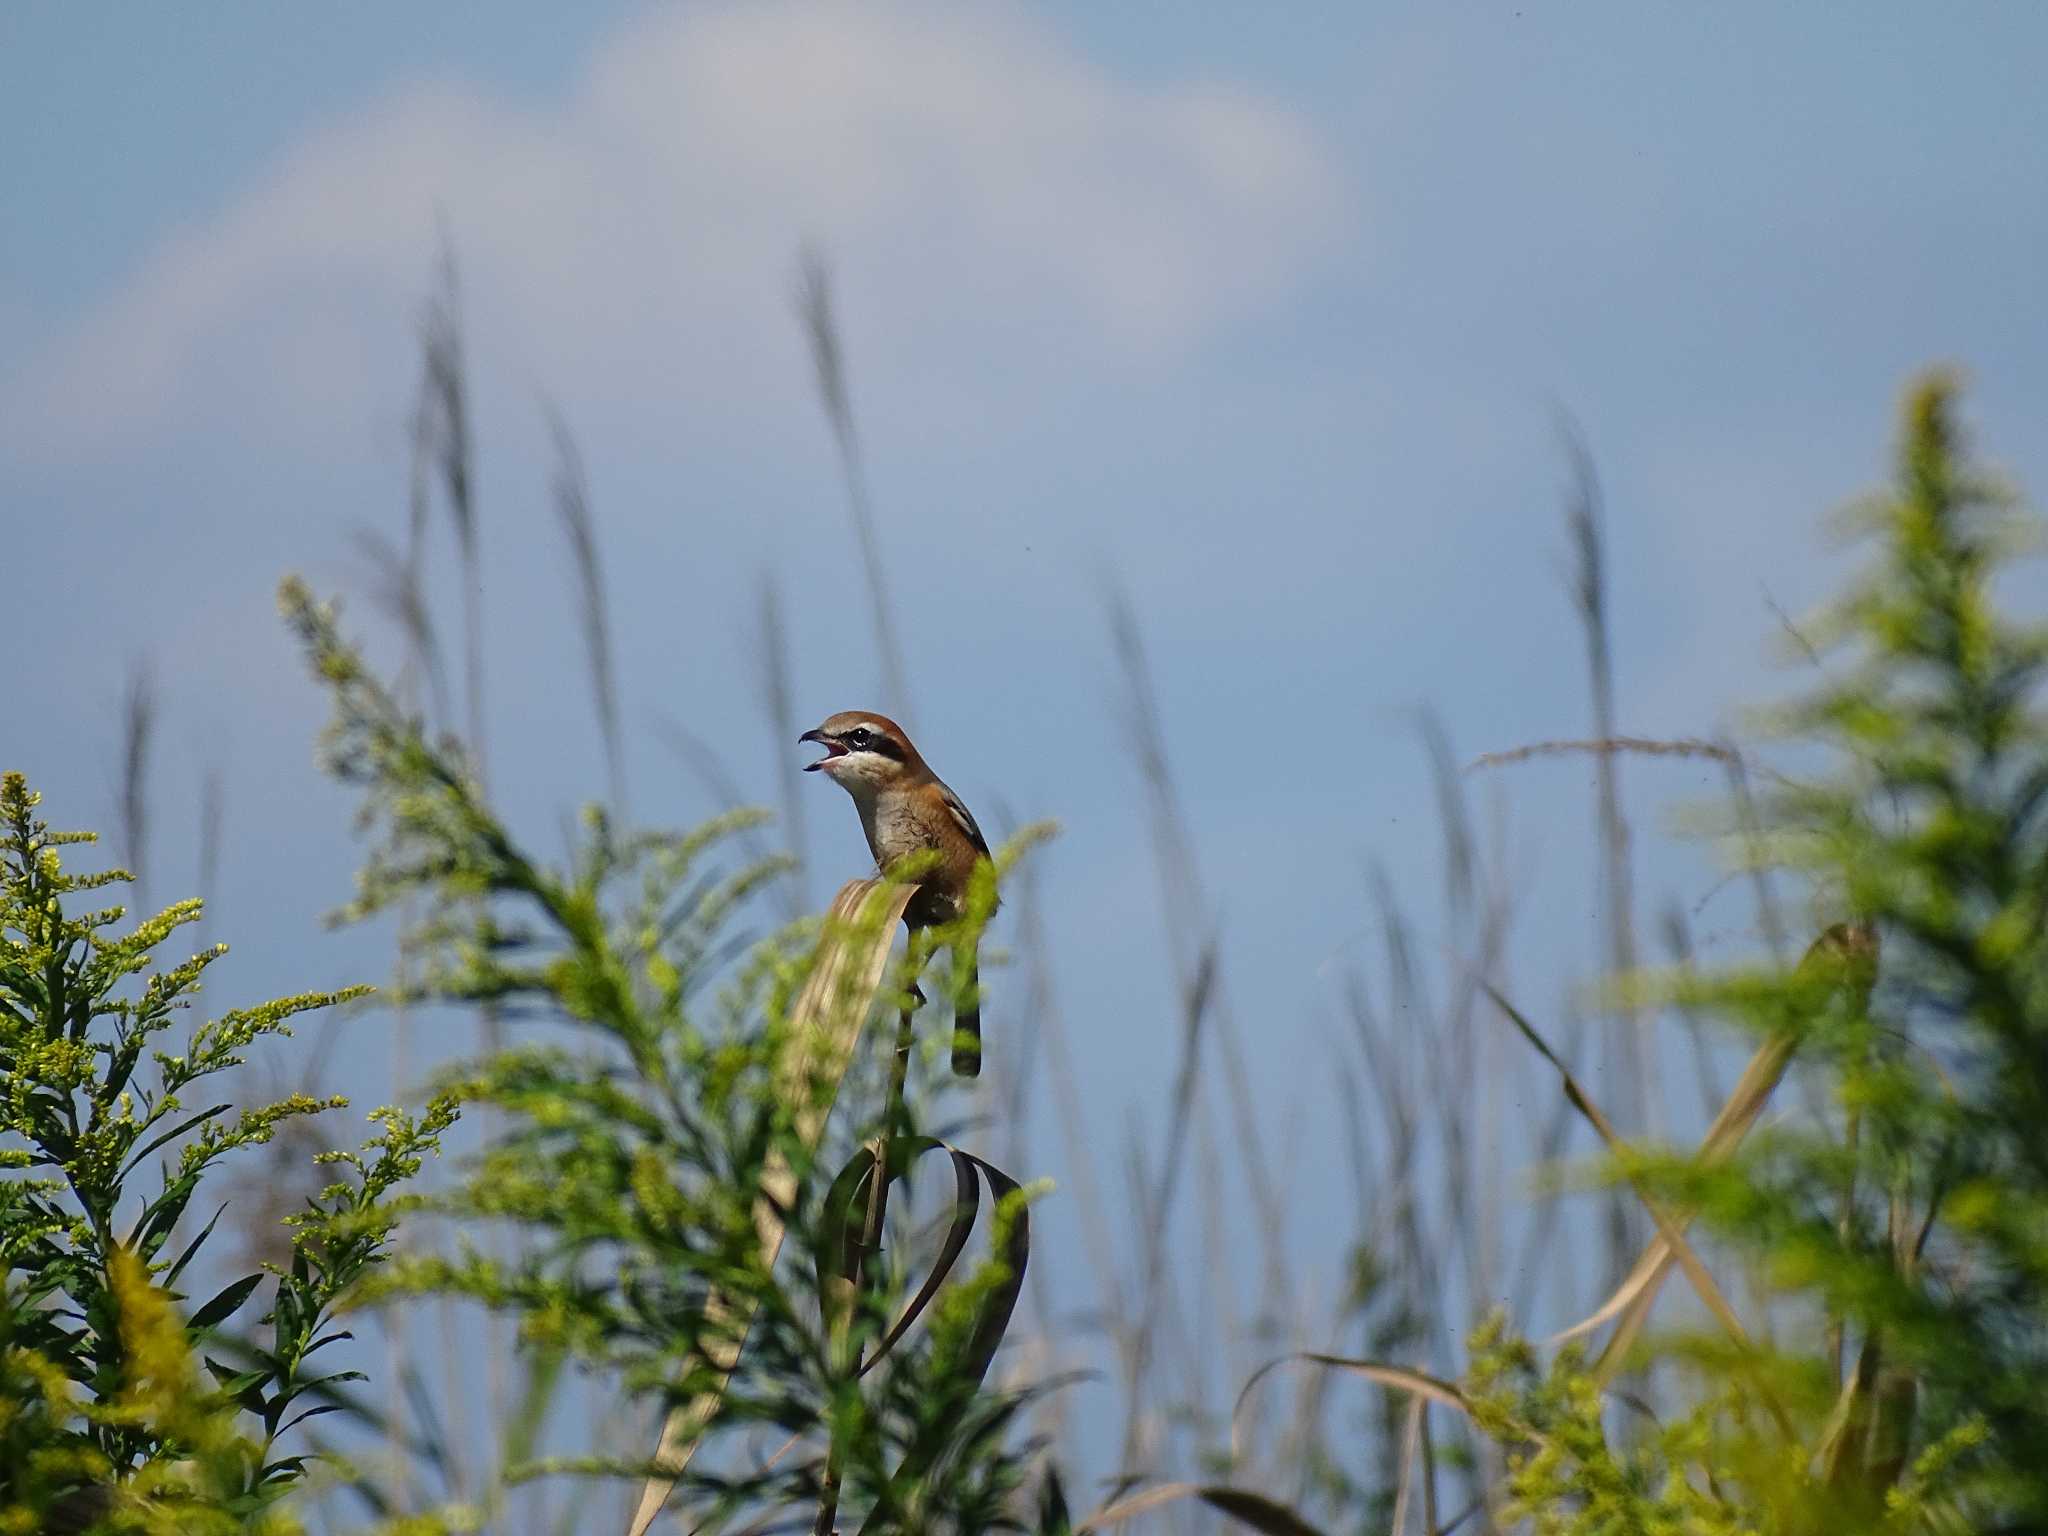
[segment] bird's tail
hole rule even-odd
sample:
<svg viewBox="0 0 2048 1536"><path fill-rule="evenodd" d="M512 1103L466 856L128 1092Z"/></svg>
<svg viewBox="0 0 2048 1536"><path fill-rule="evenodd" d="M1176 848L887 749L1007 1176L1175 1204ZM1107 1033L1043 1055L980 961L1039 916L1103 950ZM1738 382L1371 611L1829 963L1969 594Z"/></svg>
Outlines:
<svg viewBox="0 0 2048 1536"><path fill-rule="evenodd" d="M982 1059L977 955L971 951L958 957L957 963L964 963L965 975L960 1004L956 1007L952 1064L954 1075L969 1078L979 1077Z"/></svg>

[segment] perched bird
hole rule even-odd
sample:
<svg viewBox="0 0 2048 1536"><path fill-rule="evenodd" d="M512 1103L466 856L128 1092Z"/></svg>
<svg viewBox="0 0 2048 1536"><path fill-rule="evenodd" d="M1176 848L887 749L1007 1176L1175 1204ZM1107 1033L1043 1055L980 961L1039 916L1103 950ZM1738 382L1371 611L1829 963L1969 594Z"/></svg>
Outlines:
<svg viewBox="0 0 2048 1536"><path fill-rule="evenodd" d="M913 929L940 926L962 915L975 867L991 858L985 838L965 805L931 770L899 725L881 714L843 710L798 738L824 747L827 756L805 765L807 771L823 771L849 793L857 808L870 850L882 871L915 854L933 851L938 855L936 865L919 876L919 889L905 912L905 923ZM978 1076L981 1062L977 956L972 945L954 955L956 970L964 974L964 1001L956 1013L953 1067L958 1076Z"/></svg>

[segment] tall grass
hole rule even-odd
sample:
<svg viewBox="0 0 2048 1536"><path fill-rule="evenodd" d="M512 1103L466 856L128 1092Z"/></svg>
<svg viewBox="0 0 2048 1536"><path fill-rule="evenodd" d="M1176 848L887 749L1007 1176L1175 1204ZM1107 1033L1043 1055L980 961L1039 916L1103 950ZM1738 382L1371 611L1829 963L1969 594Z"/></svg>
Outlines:
<svg viewBox="0 0 2048 1536"><path fill-rule="evenodd" d="M911 697L887 571L869 493L866 467L854 416L843 341L829 268L821 251L810 247L801 254L796 296L797 311L809 345L817 390L838 451L850 512L867 582L885 699L907 727L911 722Z"/></svg>
<svg viewBox="0 0 2048 1536"><path fill-rule="evenodd" d="M552 490L555 509L570 552L575 578L576 608L588 670L589 690L596 716L606 764L610 806L615 816L627 820L624 748L621 733L619 701L612 653L609 607L585 471L578 446L559 410L549 409L548 418L557 460Z"/></svg>
<svg viewBox="0 0 2048 1536"><path fill-rule="evenodd" d="M132 663L123 699L120 726L118 809L123 864L135 875L137 906L147 905L147 877L151 861L151 795L159 693L154 671L146 661Z"/></svg>
<svg viewBox="0 0 2048 1536"><path fill-rule="evenodd" d="M1562 434L1573 472L1566 517L1575 559L1572 593L1585 634L1594 741L1607 744L1616 738L1612 637L1610 631L1603 497L1590 450L1576 426L1566 421ZM1621 797L1619 753L1604 746L1594 752L1600 856L1600 887L1606 938L1605 961L1609 974L1630 975L1638 968L1630 832ZM1612 1098L1631 1132L1655 1134L1653 1037L1646 1035L1639 1016L1625 1008L1614 1014L1604 1035L1602 1059L1614 1065ZM1607 1207L1607 1284L1619 1283L1629 1253L1640 1243L1641 1223L1634 1205L1617 1193Z"/></svg>
<svg viewBox="0 0 2048 1536"><path fill-rule="evenodd" d="M1162 1107L1154 1139L1106 1137L1092 1122L1087 1065L1068 1033L1037 873L1025 865L1009 892L1019 984L994 1002L1027 1041L1000 1101L1008 1168L1028 1163L1027 1123L1040 1103L1064 1144L1079 1250L1040 1254L996 1378L1006 1389L1086 1363L1112 1366L1107 1411L1058 1393L1028 1403L1052 1463L1085 1470L1090 1518L1054 1517L1067 1494L1047 1483L1040 1529L1150 1521L1157 1528L1202 1529L1230 1519L1270 1530L1500 1531L1516 1525L1501 1414L1533 1435L1532 1397L1500 1386L1527 1362L1511 1353L1482 1363L1497 1398L1473 1390L1467 1341L1491 1315L1597 1321L1605 1343L1586 1368L1608 1408L1665 1409L1628 1374L1671 1274L1744 1359L1799 1322L1751 1267L1739 1296L1670 1169L1636 1174L1628 1148L1698 1124L1694 1177L1730 1167L1793 1060L1786 1046L1762 1048L1738 1073L1713 1044L1702 985L1653 996L1637 988L1539 1006L1519 994L1509 957L1528 889L1514 861L1504 781L1561 757L1588 758L1602 968L1626 977L1642 962L1629 787L1664 762L1720 767L1755 933L1780 974L1796 978L1749 754L1709 735L1660 741L1626 734L1602 499L1589 447L1568 431L1569 600L1583 634L1591 735L1499 744L1468 762L1434 716L1415 724L1441 839L1434 879L1372 867L1357 914L1371 945L1343 953L1326 1000L1333 1022L1323 1080L1338 1134L1324 1210L1302 1211L1275 1130L1289 1115L1260 1097L1232 1001L1243 965L1202 875L1201 838L1173 776L1172 734L1136 610L1119 591L1107 597L1104 660L1119 680L1132 783L1150 834L1174 1046L1148 1090ZM419 1322L390 1324L381 1417L365 1412L404 1471L383 1486L485 1502L496 1529L581 1528L595 1501L503 1485L506 1464L557 1456L616 1472L663 1447L631 1519L650 1521L727 1387L678 1379L657 1417L556 1377L543 1355L514 1389L512 1341L442 1295L437 1374L412 1351ZM463 750L483 794L487 636L478 578L485 551L452 261L426 311L413 503L403 542L366 532L370 593L403 642L397 705L455 733L439 635L463 631ZM752 798L710 743L624 707L600 529L574 440L555 416L554 508L574 578L563 626L579 634L610 811L623 827L629 743L651 729L724 810ZM823 261L806 256L797 303L867 579L878 663L892 710L912 713L882 519L868 488L839 321ZM859 1214L829 1296L862 1293L909 1255L946 1251L958 1209L920 1225L912 1198L891 1198L891 1151L921 1087L903 1049L885 1053L887 1111L869 1131ZM796 657L772 572L752 595L760 714L778 749L784 844L804 853L801 783L792 760ZM815 1529L831 1530L858 1440L842 1421L779 1422L792 1438L728 1456L707 1474L770 1488L777 1454L815 1470ZM1527 1174L1604 1145L1629 1169L1599 1196L1597 1227L1556 1198L1521 1199ZM127 702L121 825L132 862L145 868L150 695L138 682ZM1845 1312L1830 1339L1838 1388L1870 1415L1884 1364ZM411 1004L423 957L401 949L391 1071L394 1096L415 1088ZM1833 991L1872 942L1854 922L1827 931L1806 956ZM1304 1275L1295 1252L1308 1220L1344 1236L1342 1275ZM1660 922L1665 953L1681 978L1701 975L1688 911L1673 905ZM466 995L486 1060L510 1060L498 993ZM437 501L457 550L458 599L432 579L426 555ZM753 897L786 919L812 910L801 876ZM1805 1431L1799 1402L1775 1388L1755 1395L1758 1416ZM1079 1345L1064 1302L1088 1294L1105 1350ZM720 1335L717 1376L737 1372L745 1326ZM1841 1231L1855 1229L1865 1197L1852 1180L1835 1204ZM527 1236L483 1251L508 1268L532 1259ZM837 1358L834 1390L854 1387L871 1355ZM400 898L404 928L429 915L425 883ZM484 1338L481 1392L461 1353L473 1335ZM764 834L737 831L751 860L772 852ZM590 836L593 860L611 856L607 822ZM335 1529L347 1521L339 1496L321 1515Z"/></svg>
<svg viewBox="0 0 2048 1536"><path fill-rule="evenodd" d="M1491 1512L1475 1505L1499 1464L1468 1428L1387 1397L1362 1406L1317 1369L1300 1371L1239 1407L1238 1388L1275 1355L1401 1358L1448 1376L1461 1369L1460 1340L1504 1291L1519 1315L1583 1300L1600 1275L1578 1267L1555 1201L1509 1210L1514 1168L1556 1161L1573 1143L1572 1110L1561 1096L1521 1138L1498 1125L1508 1086L1527 1070L1488 992L1509 987L1502 969L1518 906L1499 798L1482 835L1452 743L1427 719L1417 735L1435 787L1443 850L1440 919L1412 908L1413 878L1373 880L1369 921L1381 936L1380 958L1351 962L1333 1000L1345 1021L1330 1072L1355 1214L1349 1273L1314 1315L1305 1310L1291 1262L1290 1197L1271 1150L1272 1107L1258 1103L1228 994L1229 934L1215 919L1172 771L1169 737L1135 610L1114 593L1108 603L1109 653L1120 675L1133 774L1148 818L1178 1026L1177 1056L1161 1068L1165 1112L1157 1146L1106 1143L1092 1128L1053 982L1056 967L1031 896L1017 899L1016 962L1026 982L1032 1069L1064 1141L1084 1249L1051 1262L1087 1274L1116 1367L1118 1454L1107 1464L1084 1444L1077 1410L1057 1395L1040 1406L1038 1422L1061 1434L1064 1460L1111 1474L1106 1493L1223 1468L1239 1483L1271 1487L1305 1509L1343 1509L1364 1498L1388 1520L1406 1490L1405 1517L1466 1515L1469 1528L1491 1529ZM1603 551L1590 459L1576 456L1568 521L1578 559L1572 596L1587 636L1607 954L1634 956L1634 918L1617 754L1689 750L1694 744L1646 743L1617 734ZM807 255L797 303L863 559L886 690L899 714L911 713L893 596L883 575L883 529L867 487L835 301L822 259ZM573 611L615 800L629 719L618 711L600 540L572 443L559 437L555 503L577 577ZM467 438L467 389L446 279L423 337L429 483L449 503L464 573L480 559L469 469L450 457ZM417 503L407 559L380 561L382 593L430 701L437 692L436 600L425 580ZM756 590L760 707L779 750L795 735L792 654L772 574ZM667 720L653 726L720 807L750 799L712 746ZM1041 1269L1030 1314L1044 1336L1016 1347L1052 1368L1079 1363ZM781 749L785 842L802 845L801 783ZM459 1370L447 1362L444 1440L467 1445ZM1504 750L1483 760L1491 771L1587 743L1558 741ZM1574 1071L1589 1040L1581 1022L1567 1022L1559 1059ZM1618 1277L1637 1248L1611 1231L1604 1266ZM1242 1250L1252 1254L1247 1274L1193 1256ZM1154 1519L1200 1525L1196 1505L1165 1505ZM1021 1079L1008 1094L1013 1123L1035 1089ZM474 651L482 630L466 600L462 623ZM1628 1100L1644 1082L1629 1044ZM1120 1186L1128 1201L1118 1213L1104 1193ZM800 911L794 884L778 900Z"/></svg>

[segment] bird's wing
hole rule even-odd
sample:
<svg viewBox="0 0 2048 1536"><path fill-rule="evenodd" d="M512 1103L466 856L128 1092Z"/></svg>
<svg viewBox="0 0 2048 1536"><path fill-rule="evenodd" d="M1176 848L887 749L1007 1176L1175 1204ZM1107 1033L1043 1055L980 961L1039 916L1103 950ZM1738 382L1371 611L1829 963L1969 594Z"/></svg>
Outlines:
<svg viewBox="0 0 2048 1536"><path fill-rule="evenodd" d="M956 823L983 857L992 857L984 836L966 806L950 788L940 782L939 788L944 805Z"/></svg>

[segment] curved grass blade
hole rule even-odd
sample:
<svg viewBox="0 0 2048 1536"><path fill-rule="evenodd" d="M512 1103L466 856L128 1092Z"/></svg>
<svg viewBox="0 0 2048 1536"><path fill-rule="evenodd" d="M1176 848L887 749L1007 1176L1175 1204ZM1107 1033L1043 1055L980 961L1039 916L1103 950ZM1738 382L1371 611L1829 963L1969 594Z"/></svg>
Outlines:
<svg viewBox="0 0 2048 1536"><path fill-rule="evenodd" d="M1753 1056L1698 1147L1700 1164L1708 1168L1726 1160L1762 1113L1791 1060L1795 1043L1786 1035L1767 1040ZM1628 1312L1634 1320L1625 1330L1631 1343L1646 1313L1674 1259L1661 1233L1655 1235L1615 1293L1592 1315L1546 1340L1553 1346L1596 1330L1611 1320ZM1672 1218L1680 1234L1690 1225L1691 1213L1679 1212Z"/></svg>
<svg viewBox="0 0 2048 1536"><path fill-rule="evenodd" d="M1774 1035L1757 1049L1699 1144L1700 1166L1711 1167L1727 1160L1760 1117L1788 1068L1798 1043L1795 1033L1787 1029ZM1590 1317L1546 1341L1554 1345L1595 1330L1614 1317L1622 1320L1602 1353L1600 1364L1620 1359L1639 1334L1674 1258L1660 1231L1612 1297ZM1839 983L1867 995L1874 976L1878 952L1875 930L1866 925L1836 924L1820 934L1802 958L1799 969L1809 974L1826 965L1836 969ZM1682 1211L1673 1219L1681 1235L1692 1218Z"/></svg>
<svg viewBox="0 0 2048 1536"><path fill-rule="evenodd" d="M953 1165L956 1182L955 1197L947 1231L923 1283L855 1373L863 1377L888 1355L938 1294L964 1250L980 1208L980 1179L973 1156L934 1137L898 1138L891 1149L908 1159L936 1149L947 1153ZM834 1226L851 1232L850 1211L864 1202L864 1192L874 1162L871 1149L862 1148L835 1182L831 1197L839 1200L830 1210L828 1233ZM842 1195L840 1187L857 1166L862 1170ZM845 1251L843 1243L821 1245L824 1252ZM821 1276L821 1295L826 1294L826 1278Z"/></svg>
<svg viewBox="0 0 2048 1536"><path fill-rule="evenodd" d="M1028 1209L1018 1182L986 1160L943 1141L918 1137L911 1145L947 1151L954 1159L957 1180L964 1164L967 1173L986 1181L995 1199L995 1224L991 1242L1006 1238L997 1257L1002 1267L1001 1276L983 1295L955 1368L958 1382L973 1387L982 1381L1006 1332L1021 1294L1029 1258L1030 1234ZM919 1481L946 1449L943 1443L929 1443L913 1448L891 1476L892 1486L914 1491ZM878 1529L890 1529L901 1518L901 1510L878 1504L861 1527L861 1536ZM913 1306L919 1312L938 1290L942 1276L929 1279ZM891 1346L915 1316L911 1310L890 1333ZM957 1257L957 1248L945 1264L948 1269ZM955 1222L959 1221L961 1202L956 1201ZM1007 1214L1007 1234L1002 1228ZM949 1229L948 1244L955 1234Z"/></svg>
<svg viewBox="0 0 2048 1536"><path fill-rule="evenodd" d="M1022 1290L1030 1253L1030 1230L1028 1210L1019 1182L986 1160L948 1145L947 1150L972 1162L988 1184L994 1199L998 1223L1007 1208L1011 1213L1006 1251L1001 1256L1007 1274L987 1295L963 1360L963 1368L977 1382L985 1374L1006 1332Z"/></svg>
<svg viewBox="0 0 2048 1536"><path fill-rule="evenodd" d="M1705 1305L1740 1346L1749 1346L1747 1331L1692 1247L1683 1238L1683 1224L1631 1178L1633 1189L1657 1225L1659 1241L1683 1268ZM1537 1030L1494 986L1482 980L1480 985L1492 1001L1558 1073L1568 1099L1593 1126L1611 1151L1622 1152L1627 1144ZM1608 1380L1621 1357L1610 1345L1594 1369L1595 1380Z"/></svg>
<svg viewBox="0 0 2048 1536"><path fill-rule="evenodd" d="M1269 1361L1248 1377L1231 1412L1231 1452L1234 1460L1241 1452L1237 1427L1245 1407L1257 1385L1270 1373L1289 1364L1310 1364L1348 1374L1449 1407L1470 1416L1470 1407L1461 1390L1454 1384L1418 1370L1371 1359L1348 1357L1319 1352L1296 1352Z"/></svg>
<svg viewBox="0 0 2048 1536"><path fill-rule="evenodd" d="M1290 1508L1256 1493L1226 1485L1181 1482L1161 1485L1101 1508L1075 1527L1077 1535L1120 1523L1187 1498L1198 1500L1243 1525L1271 1536L1323 1536L1320 1530Z"/></svg>

